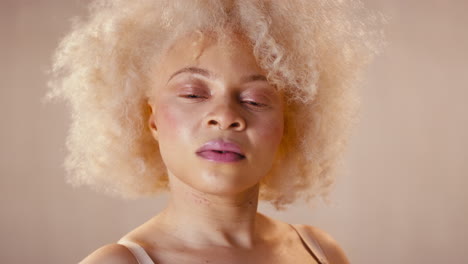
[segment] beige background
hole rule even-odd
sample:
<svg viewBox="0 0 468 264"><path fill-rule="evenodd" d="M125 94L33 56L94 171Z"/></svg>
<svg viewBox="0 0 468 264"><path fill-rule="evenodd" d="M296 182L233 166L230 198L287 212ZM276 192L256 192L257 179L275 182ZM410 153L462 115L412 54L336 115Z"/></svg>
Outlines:
<svg viewBox="0 0 468 264"><path fill-rule="evenodd" d="M388 26L389 47L370 68L368 81L363 90L362 121L355 131L345 162L347 170L338 180L332 199L334 203L329 207L318 205L315 209L299 204L285 212L275 212L270 206L262 205L261 210L268 214L290 222L316 225L330 232L342 245L353 263L468 263L467 247L468 183L468 124L467 120L468 76L468 1L421 0L417 1L393 0L367 0L367 5L392 17ZM69 17L85 12L84 6L89 0L45 0L27 1L1 0L0 5L0 145L1 204L0 233L0 263L75 263L99 246L113 241L160 210L165 202L166 196L131 202L108 198L84 189L74 189L65 183L61 163L65 154L64 141L68 124L68 113L64 104L42 106L39 100L45 91L46 72L53 49L69 27Z"/></svg>

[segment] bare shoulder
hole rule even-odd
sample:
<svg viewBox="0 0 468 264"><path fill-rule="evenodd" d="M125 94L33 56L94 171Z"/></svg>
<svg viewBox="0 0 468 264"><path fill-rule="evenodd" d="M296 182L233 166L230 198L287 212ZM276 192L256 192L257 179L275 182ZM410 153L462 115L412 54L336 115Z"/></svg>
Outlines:
<svg viewBox="0 0 468 264"><path fill-rule="evenodd" d="M104 264L139 264L131 252L124 246L119 244L110 244L103 246L92 253L78 264L97 264L95 263Z"/></svg>
<svg viewBox="0 0 468 264"><path fill-rule="evenodd" d="M349 264L349 260L347 259L346 255L335 239L330 235L324 231L314 226L302 225L302 227L310 233L318 242L320 246L324 252L330 264Z"/></svg>

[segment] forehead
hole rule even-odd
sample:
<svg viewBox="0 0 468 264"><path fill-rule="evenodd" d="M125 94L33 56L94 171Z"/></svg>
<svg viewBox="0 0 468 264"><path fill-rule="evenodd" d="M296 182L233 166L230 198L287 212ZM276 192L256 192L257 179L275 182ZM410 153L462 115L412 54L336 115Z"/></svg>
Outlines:
<svg viewBox="0 0 468 264"><path fill-rule="evenodd" d="M220 36L208 33L195 32L186 35L173 42L171 46L164 52L160 55L158 60L154 63L152 72L163 78L169 76L174 72L183 68L192 67L200 67L212 72L228 72L234 74L244 75L249 74L263 74L262 70L258 65L252 51L251 45L242 35L233 33Z"/></svg>

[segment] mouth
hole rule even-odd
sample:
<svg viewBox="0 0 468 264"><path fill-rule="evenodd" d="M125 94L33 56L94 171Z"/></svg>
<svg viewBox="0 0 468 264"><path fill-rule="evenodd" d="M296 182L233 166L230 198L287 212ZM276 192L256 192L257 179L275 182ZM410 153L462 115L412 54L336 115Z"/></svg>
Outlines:
<svg viewBox="0 0 468 264"><path fill-rule="evenodd" d="M245 156L233 152L221 151L209 150L211 151L207 151L197 152L197 155L203 158L211 161L220 162L234 162L239 161L245 159Z"/></svg>
<svg viewBox="0 0 468 264"><path fill-rule="evenodd" d="M200 157L207 160L217 162L236 162L245 159L245 156L241 149L237 144L220 140L213 140L215 141L210 141L204 144L201 148L196 151L196 154Z"/></svg>

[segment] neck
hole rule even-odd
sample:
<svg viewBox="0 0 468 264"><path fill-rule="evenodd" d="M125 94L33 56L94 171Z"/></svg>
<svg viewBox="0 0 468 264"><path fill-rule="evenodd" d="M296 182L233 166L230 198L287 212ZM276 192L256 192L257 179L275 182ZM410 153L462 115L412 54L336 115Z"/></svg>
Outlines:
<svg viewBox="0 0 468 264"><path fill-rule="evenodd" d="M251 248L257 238L256 231L258 232L258 221L257 210L259 190L258 184L244 192L233 195L206 194L195 189L173 177L171 180L171 195L169 203L167 207L160 215L160 219L175 238L192 245L202 246L217 246L247 248Z"/></svg>

